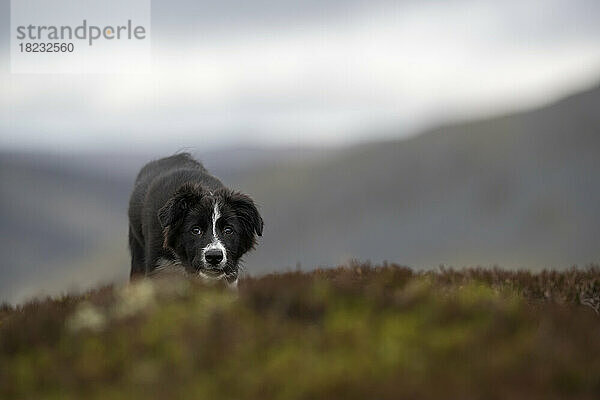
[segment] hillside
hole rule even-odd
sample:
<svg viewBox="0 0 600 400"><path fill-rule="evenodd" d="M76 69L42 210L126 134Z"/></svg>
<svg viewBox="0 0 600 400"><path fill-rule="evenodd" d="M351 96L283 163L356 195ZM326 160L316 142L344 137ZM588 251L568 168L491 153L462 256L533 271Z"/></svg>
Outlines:
<svg viewBox="0 0 600 400"><path fill-rule="evenodd" d="M394 260L419 268L436 266L443 263L451 265L498 265L540 269L546 267L560 268L600 261L600 211L600 86L538 110L435 129L410 139L361 145L339 152L320 162L261 169L247 174L238 182L241 188L254 194L262 205L265 222L264 240L258 252L248 262L255 268L274 270L282 264L294 267L296 262L310 266L343 262L350 258L375 261Z"/></svg>
<svg viewBox="0 0 600 400"><path fill-rule="evenodd" d="M47 293L55 293L78 284L92 285L103 280L112 280L119 275L124 278L128 275L119 264L127 262L126 245L122 243L123 232L128 230L125 211L130 188L129 180L106 172L68 163L56 157L37 155L0 154L0 252L0 272L4 278L0 280L0 300L15 300L34 295L43 287Z"/></svg>
<svg viewBox="0 0 600 400"><path fill-rule="evenodd" d="M326 150L244 148L205 152L199 147L196 154L214 174L230 185L248 192L260 203L266 231L257 250L246 258L247 271L254 274L290 268L337 264L351 259L400 262L418 269L449 265L498 265L539 269L546 267L558 268L599 262L600 212L600 87L594 88L543 108L506 116L440 127L408 139ZM149 159L163 154L157 150L154 154L123 153L119 154L0 154L0 249L2 256L0 298L18 302L42 289L50 293L102 281L126 280L128 271L126 206L136 171Z"/></svg>
<svg viewBox="0 0 600 400"><path fill-rule="evenodd" d="M119 399L172 398L239 399L389 399L408 398L431 399L594 399L600 394L600 345L597 339L600 298L600 269L536 273L484 269L419 273L395 265L373 268L365 264L308 273L294 272L241 281L239 294L216 287L203 287L199 282L180 280L143 281L127 287L99 289L81 296L39 301L21 306L0 308L0 398Z"/></svg>

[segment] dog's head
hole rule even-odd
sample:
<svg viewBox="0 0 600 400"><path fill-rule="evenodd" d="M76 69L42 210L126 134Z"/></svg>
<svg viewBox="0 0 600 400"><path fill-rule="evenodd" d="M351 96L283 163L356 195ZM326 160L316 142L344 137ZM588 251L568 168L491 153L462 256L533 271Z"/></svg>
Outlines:
<svg viewBox="0 0 600 400"><path fill-rule="evenodd" d="M239 260L245 253L254 248L257 235L262 237L263 221L252 199L247 195L226 189L219 189L212 192L196 184L184 184L174 194L158 212L158 219L163 229L164 247L174 252L182 262L188 272L211 278L224 278L231 283L237 279Z"/></svg>

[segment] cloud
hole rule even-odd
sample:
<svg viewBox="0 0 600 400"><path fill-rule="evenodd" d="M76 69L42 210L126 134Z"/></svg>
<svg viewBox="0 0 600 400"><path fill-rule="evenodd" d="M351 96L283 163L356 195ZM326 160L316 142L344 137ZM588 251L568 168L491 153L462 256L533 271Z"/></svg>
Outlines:
<svg viewBox="0 0 600 400"><path fill-rule="evenodd" d="M367 138L377 128L395 126L395 134L410 133L420 127L446 119L475 116L539 104L595 82L600 76L600 28L592 17L600 12L600 4L594 1L538 0L423 2L352 1L298 2L263 0L255 3L211 2L153 2L153 73L136 75L0 75L0 129L3 133L0 145L15 147L107 146L203 144L209 146L251 141L286 144L339 143Z"/></svg>

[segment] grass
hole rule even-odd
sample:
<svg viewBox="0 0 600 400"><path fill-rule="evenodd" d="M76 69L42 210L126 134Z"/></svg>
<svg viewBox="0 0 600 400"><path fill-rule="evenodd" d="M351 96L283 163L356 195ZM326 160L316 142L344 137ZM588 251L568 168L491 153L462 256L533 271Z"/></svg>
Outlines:
<svg viewBox="0 0 600 400"><path fill-rule="evenodd" d="M205 287L199 282L172 278L141 282L122 288L102 288L82 295L35 301L16 307L0 307L0 399L176 399L317 399L416 399L597 399L600 395L600 267L534 274L491 269L443 270L421 274L399 266L352 265L344 268L279 274L242 280L238 294L219 287Z"/></svg>

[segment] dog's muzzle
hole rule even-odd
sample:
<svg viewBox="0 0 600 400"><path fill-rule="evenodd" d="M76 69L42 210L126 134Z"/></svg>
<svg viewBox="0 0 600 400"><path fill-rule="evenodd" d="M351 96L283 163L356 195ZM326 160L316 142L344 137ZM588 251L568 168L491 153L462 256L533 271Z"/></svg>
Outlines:
<svg viewBox="0 0 600 400"><path fill-rule="evenodd" d="M206 263L213 267L218 267L219 265L222 261L224 257L223 251L220 249L209 249L204 253L204 257L206 261Z"/></svg>

